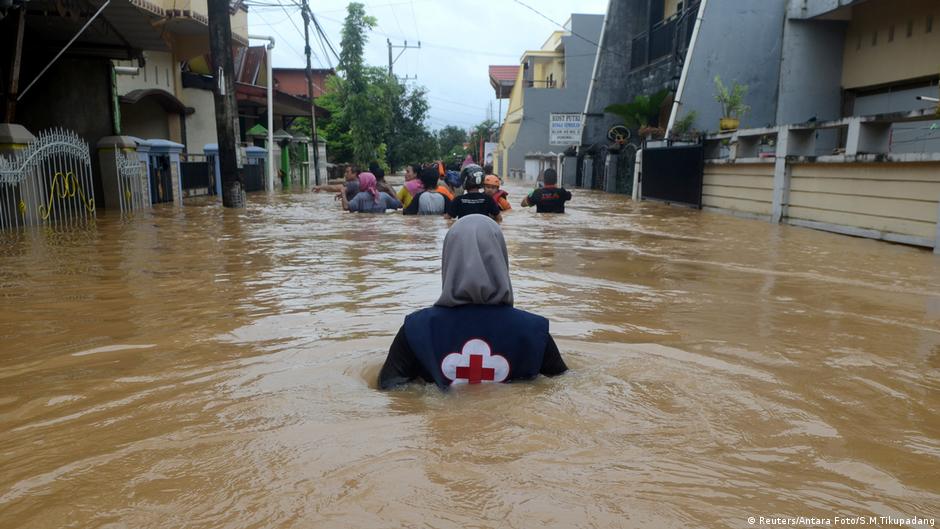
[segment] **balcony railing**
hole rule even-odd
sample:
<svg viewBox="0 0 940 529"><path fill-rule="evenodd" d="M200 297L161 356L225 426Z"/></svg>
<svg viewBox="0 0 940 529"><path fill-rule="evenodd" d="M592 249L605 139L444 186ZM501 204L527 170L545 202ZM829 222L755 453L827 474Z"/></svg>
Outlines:
<svg viewBox="0 0 940 529"><path fill-rule="evenodd" d="M525 80L525 87L551 88L555 88L559 81L552 79L548 79L546 80Z"/></svg>
<svg viewBox="0 0 940 529"><path fill-rule="evenodd" d="M664 57L685 52L689 46L699 5L699 2L693 2L678 15L657 23L651 27L650 31L640 34L632 40L631 60L631 69L637 69Z"/></svg>

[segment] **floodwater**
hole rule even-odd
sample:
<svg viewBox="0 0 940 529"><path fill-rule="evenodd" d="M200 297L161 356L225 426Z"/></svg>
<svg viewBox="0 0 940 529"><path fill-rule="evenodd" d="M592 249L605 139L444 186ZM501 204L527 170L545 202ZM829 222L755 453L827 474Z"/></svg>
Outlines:
<svg viewBox="0 0 940 529"><path fill-rule="evenodd" d="M434 302L439 292L440 249L449 222L439 218L341 214L329 194L254 194L244 211L223 210L210 200L192 199L184 208L160 207L129 220L102 211L91 229L45 230L2 236L0 266L0 528L379 528L620 528L757 527L761 517L816 517L841 526L861 515L866 526L899 527L878 517L940 519L940 259L930 251L650 203L636 204L624 197L577 190L565 216L543 216L517 208L504 221L517 306L546 316L571 371L558 378L448 392L418 385L389 393L375 390L375 378L404 315ZM513 203L522 198L522 187L510 186ZM775 527L808 526L780 519Z"/></svg>

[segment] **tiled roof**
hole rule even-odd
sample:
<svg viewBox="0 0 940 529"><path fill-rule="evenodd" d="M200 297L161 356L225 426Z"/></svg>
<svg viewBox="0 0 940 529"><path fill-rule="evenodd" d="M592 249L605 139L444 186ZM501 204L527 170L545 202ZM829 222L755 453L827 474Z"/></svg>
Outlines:
<svg viewBox="0 0 940 529"><path fill-rule="evenodd" d="M491 80L500 81L508 81L512 82L516 80L520 66L518 65L489 65L489 75Z"/></svg>

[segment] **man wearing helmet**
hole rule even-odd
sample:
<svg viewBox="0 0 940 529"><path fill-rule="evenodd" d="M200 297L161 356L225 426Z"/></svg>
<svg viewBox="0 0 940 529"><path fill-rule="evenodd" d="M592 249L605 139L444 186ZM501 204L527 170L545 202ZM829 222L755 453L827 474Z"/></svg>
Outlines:
<svg viewBox="0 0 940 529"><path fill-rule="evenodd" d="M459 218L472 214L480 214L487 215L497 221L501 221L500 208L491 197L482 192L485 174L479 165L471 164L464 167L461 171L462 182L465 193L454 198L448 207L447 214L449 218Z"/></svg>

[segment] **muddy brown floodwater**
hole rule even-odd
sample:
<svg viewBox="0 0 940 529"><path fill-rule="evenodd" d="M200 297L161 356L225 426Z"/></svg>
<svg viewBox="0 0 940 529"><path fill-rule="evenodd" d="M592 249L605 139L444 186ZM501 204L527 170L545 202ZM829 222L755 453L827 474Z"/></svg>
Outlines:
<svg viewBox="0 0 940 529"><path fill-rule="evenodd" d="M193 199L184 208L160 207L129 220L102 211L92 228L5 234L0 247L0 526L6 528L377 528L381 527L486 528L624 528L751 527L747 517L865 517L868 526L898 527L878 517L940 518L940 258L918 249L576 190L566 216L543 216L517 208L504 221L517 307L544 314L572 371L559 378L442 393L430 386L380 393L374 380L404 315L434 302L440 290L440 253L448 222L440 218L340 214L331 196L314 194L253 195L244 211L224 210L211 201ZM510 185L513 204L521 200L523 188Z"/></svg>

